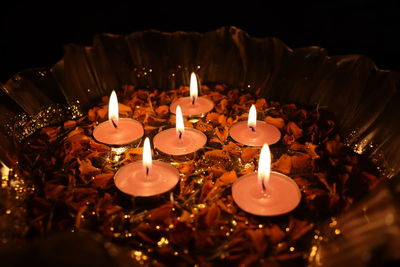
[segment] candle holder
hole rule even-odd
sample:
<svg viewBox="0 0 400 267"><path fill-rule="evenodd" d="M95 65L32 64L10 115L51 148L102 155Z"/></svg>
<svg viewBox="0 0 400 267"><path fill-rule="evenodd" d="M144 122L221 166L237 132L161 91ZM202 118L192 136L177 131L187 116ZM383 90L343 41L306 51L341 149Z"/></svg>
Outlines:
<svg viewBox="0 0 400 267"><path fill-rule="evenodd" d="M234 183L232 187L232 195L236 204L243 210L254 215L263 216L278 216L292 211L300 202L301 198L301 194L296 183L289 177L277 172L271 172L271 174L268 186L265 191L261 190L256 173L251 173L243 176Z"/></svg>
<svg viewBox="0 0 400 267"><path fill-rule="evenodd" d="M255 106L256 105L252 105L249 112L248 121L241 121L233 125L229 130L229 134L233 140L239 143L249 146L261 146L265 144L271 145L279 141L281 137L281 134L278 128L273 125L266 123L267 122L257 120L257 112Z"/></svg>
<svg viewBox="0 0 400 267"><path fill-rule="evenodd" d="M143 161L139 161L127 164L120 168L116 173L114 177L114 181L117 188L121 191L129 195L136 197L149 197L163 194L173 189L178 182L180 177L178 170L168 163L156 160L152 162L152 169L148 175L143 174Z"/></svg>
<svg viewBox="0 0 400 267"><path fill-rule="evenodd" d="M176 100L170 105L170 112L176 114L177 107L180 106L183 116L187 116L189 118L202 118L209 112L214 108L214 103L210 100L206 98L202 97L198 97L198 81L195 73L191 73L190 84L190 97L183 97Z"/></svg>
<svg viewBox="0 0 400 267"><path fill-rule="evenodd" d="M192 154L201 148L205 145L207 141L207 137L201 131L191 128L185 128L185 134L180 138L178 138L175 128L170 128L159 133L155 136L153 140L155 148L159 151L164 154L169 155L176 157L190 157L189 154Z"/></svg>
<svg viewBox="0 0 400 267"><path fill-rule="evenodd" d="M211 111L214 107L214 103L210 100L206 98L202 97L197 97L195 102L194 105L191 97L182 97L173 102L170 107L170 112L174 114L176 114L176 109L178 105L181 106L183 116L187 117L190 119L196 119L205 117L207 113Z"/></svg>

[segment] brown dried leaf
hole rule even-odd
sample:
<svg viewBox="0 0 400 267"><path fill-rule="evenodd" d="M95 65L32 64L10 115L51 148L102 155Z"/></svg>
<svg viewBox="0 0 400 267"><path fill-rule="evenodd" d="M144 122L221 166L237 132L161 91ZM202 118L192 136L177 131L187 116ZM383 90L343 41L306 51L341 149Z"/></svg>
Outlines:
<svg viewBox="0 0 400 267"><path fill-rule="evenodd" d="M266 122L272 125L273 125L279 129L283 129L285 127L285 123L284 119L280 118L274 118L270 116L268 116L263 120Z"/></svg>
<svg viewBox="0 0 400 267"><path fill-rule="evenodd" d="M231 172L226 172L221 175L217 180L216 183L218 186L221 185L228 185L232 184L237 180L237 176L235 171L229 171Z"/></svg>
<svg viewBox="0 0 400 267"><path fill-rule="evenodd" d="M223 150L213 150L205 152L205 157L211 160L230 160L230 158L228 152Z"/></svg>
<svg viewBox="0 0 400 267"><path fill-rule="evenodd" d="M169 240L173 243L181 246L184 245L188 244L189 242L193 240L193 232L191 228L187 224L182 221L175 223L175 227L171 230L169 232Z"/></svg>
<svg viewBox="0 0 400 267"><path fill-rule="evenodd" d="M220 115L221 114L219 114L215 112L211 112L207 114L206 119L206 120L211 122L215 124L219 123L218 122L218 119Z"/></svg>
<svg viewBox="0 0 400 267"><path fill-rule="evenodd" d="M84 134L84 130L80 127L76 127L75 129L70 132L67 136L67 140L68 139L73 136L76 135L82 135Z"/></svg>
<svg viewBox="0 0 400 267"><path fill-rule="evenodd" d="M88 117L90 121L94 122L98 120L97 117L97 111L101 108L97 107L95 107L91 109L88 112Z"/></svg>
<svg viewBox="0 0 400 267"><path fill-rule="evenodd" d="M212 132L214 129L212 125L208 123L206 123L201 120L197 122L195 126L196 129L201 131L204 132ZM174 121L173 123L175 123Z"/></svg>
<svg viewBox="0 0 400 267"><path fill-rule="evenodd" d="M99 199L97 203L96 204L95 209L100 213L106 215L104 216L109 216L123 209L121 206L117 205L115 205L111 196L109 193L105 193L103 197Z"/></svg>
<svg viewBox="0 0 400 267"><path fill-rule="evenodd" d="M313 228L313 224L312 224L307 221L303 221L295 218L291 216L290 219L289 226L288 226L290 230L290 235L293 240L297 240L298 239L308 232Z"/></svg>
<svg viewBox="0 0 400 267"><path fill-rule="evenodd" d="M215 107L215 108L218 113L224 114L228 113L228 109L227 108L229 104L228 100L226 99L222 99Z"/></svg>
<svg viewBox="0 0 400 267"><path fill-rule="evenodd" d="M255 105L256 109L260 111L266 109L268 106L266 101L265 98L258 98L256 101Z"/></svg>
<svg viewBox="0 0 400 267"><path fill-rule="evenodd" d="M161 206L150 211L149 221L155 223L161 224L163 223L168 225L172 222L173 208L173 204L170 202L167 203Z"/></svg>
<svg viewBox="0 0 400 267"><path fill-rule="evenodd" d="M167 105L161 105L155 109L156 114L161 117L162 117L162 118L167 116L169 112L169 106Z"/></svg>
<svg viewBox="0 0 400 267"><path fill-rule="evenodd" d="M271 165L272 169L285 174L289 174L291 172L292 168L292 162L291 157L285 154L278 159L278 160Z"/></svg>
<svg viewBox="0 0 400 267"><path fill-rule="evenodd" d="M287 124L286 129L286 130L288 134L293 136L295 140L299 139L303 135L303 131L299 126L298 128L297 124L291 121Z"/></svg>
<svg viewBox="0 0 400 267"><path fill-rule="evenodd" d="M295 252L297 253L292 253L280 254L275 256L275 259L279 261L283 261L292 259L299 258L303 256L303 253L301 252Z"/></svg>
<svg viewBox="0 0 400 267"><path fill-rule="evenodd" d="M342 150L344 146L343 143L338 140L338 138L337 138L333 140L329 140L329 141L325 143L325 148L329 155L334 156L338 156Z"/></svg>
<svg viewBox="0 0 400 267"><path fill-rule="evenodd" d="M108 105L105 105L96 110L96 115L97 119L101 120L102 121L106 120L107 119L108 111Z"/></svg>
<svg viewBox="0 0 400 267"><path fill-rule="evenodd" d="M63 125L64 129L68 129L72 128L76 126L77 122L73 120L68 120L66 121L65 121Z"/></svg>
<svg viewBox="0 0 400 267"><path fill-rule="evenodd" d="M99 143L98 143L92 139L90 139L89 142L90 149L98 152L106 152L110 151L111 148L109 146Z"/></svg>
<svg viewBox="0 0 400 267"><path fill-rule="evenodd" d="M79 170L81 175L83 175L95 173L100 171L101 170L95 167L94 167L89 159L84 159L80 160L79 157L77 160L79 164Z"/></svg>
<svg viewBox="0 0 400 267"><path fill-rule="evenodd" d="M373 189L380 181L382 179L380 179L374 175L368 172L363 171L361 174L365 180L366 180L368 184L369 190Z"/></svg>
<svg viewBox="0 0 400 267"><path fill-rule="evenodd" d="M192 159L191 161L179 164L177 168L178 168L179 172L183 174L188 175L192 174L194 169L194 162Z"/></svg>
<svg viewBox="0 0 400 267"><path fill-rule="evenodd" d="M109 187L110 185L109 181L110 182L114 175L114 173L110 172L106 173L102 173L95 176L93 182L94 186L99 187L105 189Z"/></svg>
<svg viewBox="0 0 400 267"><path fill-rule="evenodd" d="M272 225L264 230L266 235L267 235L272 242L272 243L277 244L282 241L285 237L285 234L277 225L273 224Z"/></svg>
<svg viewBox="0 0 400 267"><path fill-rule="evenodd" d="M305 145L305 151L313 158L311 159L316 159L320 157L316 151L316 150L319 146L314 144L310 142L306 142Z"/></svg>
<svg viewBox="0 0 400 267"><path fill-rule="evenodd" d="M48 138L49 142L53 142L58 136L59 133L61 129L61 127L59 126L55 127L50 127L42 128L40 131L40 133L46 135Z"/></svg>
<svg viewBox="0 0 400 267"><path fill-rule="evenodd" d="M207 227L213 227L217 225L218 225L220 216L220 210L216 204L213 204L209 209L208 207L205 217L205 222Z"/></svg>
<svg viewBox="0 0 400 267"><path fill-rule="evenodd" d="M133 154L142 155L143 153L143 147L136 147L132 148L129 148L128 151L127 149L125 153L128 154Z"/></svg>
<svg viewBox="0 0 400 267"><path fill-rule="evenodd" d="M230 141L228 144L223 146L223 150L227 151L231 154L236 156L240 156L241 154L241 148L237 145L234 143Z"/></svg>
<svg viewBox="0 0 400 267"><path fill-rule="evenodd" d="M63 197L66 186L57 184L47 183L46 183L44 187L44 191L46 199L55 200L57 200Z"/></svg>
<svg viewBox="0 0 400 267"><path fill-rule="evenodd" d="M259 149L249 148L251 147L247 147L243 149L241 154L241 158L243 162L243 163L247 163L253 161L255 157L259 154Z"/></svg>
<svg viewBox="0 0 400 267"><path fill-rule="evenodd" d="M307 154L300 154L292 156L291 155L292 164L291 162L292 168L291 172L304 172L307 170L311 169L311 168L313 165L313 163L310 156Z"/></svg>
<svg viewBox="0 0 400 267"><path fill-rule="evenodd" d="M219 138L221 142L225 142L226 138L227 139L229 135L229 128L227 127L225 127L221 130L218 128L215 129L216 134L218 138Z"/></svg>
<svg viewBox="0 0 400 267"><path fill-rule="evenodd" d="M263 229L258 229L252 230L250 229L246 231L247 234L250 238L252 247L254 247L258 254L259 255L263 255L265 251L267 248L268 243L266 242Z"/></svg>

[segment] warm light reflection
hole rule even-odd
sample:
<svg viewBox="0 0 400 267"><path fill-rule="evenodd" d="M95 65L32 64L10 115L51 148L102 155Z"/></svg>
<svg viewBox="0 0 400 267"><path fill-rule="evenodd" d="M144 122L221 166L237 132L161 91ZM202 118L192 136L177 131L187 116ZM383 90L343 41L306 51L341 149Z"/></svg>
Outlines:
<svg viewBox="0 0 400 267"><path fill-rule="evenodd" d="M9 178L10 168L7 167L0 159L1 175L1 188L6 188L8 186Z"/></svg>
<svg viewBox="0 0 400 267"><path fill-rule="evenodd" d="M114 121L114 123L117 123L119 118L118 101L115 91L113 90L110 96L109 103L108 113L108 117L110 122Z"/></svg>
<svg viewBox="0 0 400 267"><path fill-rule="evenodd" d="M271 162L271 158L270 151L268 144L264 144L261 150L259 161L258 171L257 175L258 177L258 181L262 190L263 192L264 190L264 193L267 188L270 177Z"/></svg>
<svg viewBox="0 0 400 267"><path fill-rule="evenodd" d="M256 128L257 114L257 113L255 105L252 105L249 112L248 119L248 127L252 129L254 132Z"/></svg>
<svg viewBox="0 0 400 267"><path fill-rule="evenodd" d="M192 100L192 104L194 104L198 96L198 84L196 75L193 71L191 74L190 81L190 97Z"/></svg>
<svg viewBox="0 0 400 267"><path fill-rule="evenodd" d="M146 137L144 143L143 149L143 153L142 158L144 171L146 176L149 175L152 165L152 159L150 142L148 137Z"/></svg>
<svg viewBox="0 0 400 267"><path fill-rule="evenodd" d="M184 126L183 117L181 109L182 108L178 105L176 109L176 132L179 138L182 138L184 133Z"/></svg>
<svg viewBox="0 0 400 267"><path fill-rule="evenodd" d="M9 169L2 161L0 161L1 167L1 176L8 176L10 171L10 167Z"/></svg>

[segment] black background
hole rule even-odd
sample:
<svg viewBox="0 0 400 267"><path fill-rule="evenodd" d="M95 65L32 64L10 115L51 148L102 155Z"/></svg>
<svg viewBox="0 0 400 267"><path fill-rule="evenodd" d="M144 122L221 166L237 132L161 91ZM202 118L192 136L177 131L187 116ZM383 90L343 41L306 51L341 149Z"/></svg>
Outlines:
<svg viewBox="0 0 400 267"><path fill-rule="evenodd" d="M295 4L285 1L281 4L269 1L168 1L158 2L120 1L96 2L54 1L50 3L43 3L39 1L23 2L15 1L8 3L3 0L0 6L0 82L4 82L17 72L30 67L49 67L62 57L64 44L71 43L90 45L94 35L104 32L125 34L146 29L158 29L164 31L210 31L222 26L233 25L243 29L251 35L259 37L273 36L279 38L292 48L314 45L326 48L331 55L350 54L363 54L371 57L379 68L400 71L400 51L400 9L393 3L388 3L358 0L318 2L303 2Z"/></svg>

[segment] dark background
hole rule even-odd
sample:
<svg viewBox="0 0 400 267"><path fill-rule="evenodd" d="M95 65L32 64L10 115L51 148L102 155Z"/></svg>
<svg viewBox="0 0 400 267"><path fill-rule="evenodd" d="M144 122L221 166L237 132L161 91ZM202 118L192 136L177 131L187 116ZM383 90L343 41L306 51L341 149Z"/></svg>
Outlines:
<svg viewBox="0 0 400 267"><path fill-rule="evenodd" d="M364 54L372 58L379 68L400 71L400 51L400 8L391 3L358 0L318 2L304 2L295 4L285 1L281 4L269 1L211 1L172 1L154 2L125 1L91 2L59 1L43 4L39 1L23 2L15 1L8 4L3 0L0 6L0 82L4 82L17 72L30 67L49 67L62 57L64 44L71 43L90 45L94 35L104 32L124 34L147 29L158 29L164 31L210 31L222 26L233 25L243 29L251 35L259 37L273 36L281 39L291 48L315 45L326 48L331 55L350 54Z"/></svg>

